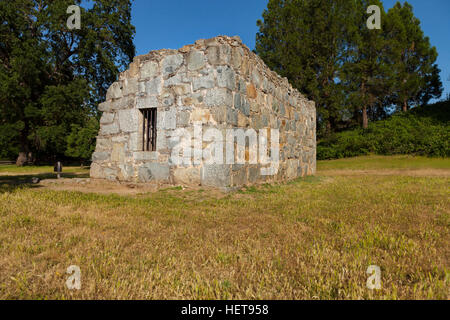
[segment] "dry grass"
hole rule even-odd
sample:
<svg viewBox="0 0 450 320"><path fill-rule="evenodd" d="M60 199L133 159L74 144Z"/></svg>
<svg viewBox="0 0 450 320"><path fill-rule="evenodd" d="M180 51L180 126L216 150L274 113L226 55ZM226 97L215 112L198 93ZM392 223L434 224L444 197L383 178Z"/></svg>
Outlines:
<svg viewBox="0 0 450 320"><path fill-rule="evenodd" d="M105 195L3 185L0 192L0 298L13 299L281 299L449 299L449 225L449 176L424 176L364 174L346 175L330 174L324 169L318 175L282 185L253 187L234 193L218 195L207 190L181 190L177 188L131 196ZM69 265L79 265L82 273L82 287L80 291L70 291L65 286L66 270ZM366 288L366 269L371 264L380 265L382 272L382 290L373 291ZM336 170L335 164L320 163L319 168L328 165L330 170ZM352 162L345 160L350 170Z"/></svg>

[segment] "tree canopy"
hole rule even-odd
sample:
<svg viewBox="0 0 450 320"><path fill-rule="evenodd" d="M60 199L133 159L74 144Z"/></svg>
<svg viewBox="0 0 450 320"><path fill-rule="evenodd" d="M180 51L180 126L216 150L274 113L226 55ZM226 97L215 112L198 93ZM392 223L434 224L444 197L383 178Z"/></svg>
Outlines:
<svg viewBox="0 0 450 320"><path fill-rule="evenodd" d="M81 8L81 28L70 30L66 25L69 15L66 8L74 4L80 5L81 0L11 0L0 2L0 91L0 146L5 147L0 150L0 157L9 157L20 152L22 163L35 158L48 159L65 155L77 156L67 149L67 136L77 134L79 128L87 126L97 119L96 105L103 100L110 84L116 80L119 71L127 66L135 54L133 39L135 30L131 23L131 0L96 0L89 9Z"/></svg>
<svg viewBox="0 0 450 320"><path fill-rule="evenodd" d="M398 3L386 13L380 0L270 0L266 9L263 13L263 19L258 21L259 31L256 36L256 52L270 67L281 75L287 77L293 86L316 102L318 113L318 135L323 136L359 124L366 129L369 121L383 119L394 107L406 111L410 106L426 104L430 99L439 97L442 93L442 85L439 75L439 70L436 64L437 52L421 29L419 20L414 16L411 5ZM367 24L367 9L371 4L380 7L381 29L368 29Z"/></svg>

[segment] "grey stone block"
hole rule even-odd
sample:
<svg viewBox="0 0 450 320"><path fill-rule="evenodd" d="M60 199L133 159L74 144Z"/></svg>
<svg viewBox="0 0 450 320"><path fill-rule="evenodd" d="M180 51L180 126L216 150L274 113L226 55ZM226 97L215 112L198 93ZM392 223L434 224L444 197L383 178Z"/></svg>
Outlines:
<svg viewBox="0 0 450 320"><path fill-rule="evenodd" d="M121 131L126 132L137 132L139 127L139 116L138 112L140 112L136 109L127 109L125 110L119 110L118 115L119 119L119 123Z"/></svg>
<svg viewBox="0 0 450 320"><path fill-rule="evenodd" d="M140 96L136 98L136 108L141 109L147 108L151 108L158 107L158 100L156 96L153 96L143 97Z"/></svg>
<svg viewBox="0 0 450 320"><path fill-rule="evenodd" d="M206 63L206 58L203 52L194 49L190 51L190 52L187 59L187 64L188 70L193 71L195 71L200 69L204 67Z"/></svg>
<svg viewBox="0 0 450 320"><path fill-rule="evenodd" d="M101 125L100 134L103 135L110 135L119 133L119 127L117 123L115 122L111 123L113 124Z"/></svg>
<svg viewBox="0 0 450 320"><path fill-rule="evenodd" d="M137 132L132 132L134 133L130 133L128 143L128 151L135 151L140 150L140 147L139 136Z"/></svg>
<svg viewBox="0 0 450 320"><path fill-rule="evenodd" d="M234 90L235 88L235 81L236 83L235 77L235 73L233 69L228 66L218 66L217 69L217 82L219 87L229 88L227 89Z"/></svg>
<svg viewBox="0 0 450 320"><path fill-rule="evenodd" d="M105 161L110 159L110 153L108 152L94 152L92 155L92 161Z"/></svg>
<svg viewBox="0 0 450 320"><path fill-rule="evenodd" d="M201 172L200 168L196 167L190 167L188 168L175 168L173 172L174 182L175 184L192 185L197 185L201 184Z"/></svg>
<svg viewBox="0 0 450 320"><path fill-rule="evenodd" d="M232 106L233 102L233 96L231 92L224 88L216 88L208 90L208 91L205 98L205 104L210 107L213 106L219 106L223 105L228 106Z"/></svg>
<svg viewBox="0 0 450 320"><path fill-rule="evenodd" d="M175 101L174 95L170 92L165 91L161 96L162 105L166 107L169 107L173 105Z"/></svg>
<svg viewBox="0 0 450 320"><path fill-rule="evenodd" d="M183 55L179 54L176 54L165 57L162 62L162 72L164 76L165 77L169 76L175 73L181 66L184 60Z"/></svg>
<svg viewBox="0 0 450 320"><path fill-rule="evenodd" d="M250 105L248 101L245 97L246 96L242 96L238 93L235 93L234 104L235 108L243 113L244 115L249 116L250 114Z"/></svg>
<svg viewBox="0 0 450 320"><path fill-rule="evenodd" d="M208 48L206 52L207 52L207 57L209 62L214 65L221 64L228 64L230 60L230 57L231 47L227 45L221 45L217 46L213 46Z"/></svg>
<svg viewBox="0 0 450 320"><path fill-rule="evenodd" d="M164 81L164 87L167 87L179 85L183 84L184 81L183 76L182 74L178 74L172 77L171 77Z"/></svg>
<svg viewBox="0 0 450 320"><path fill-rule="evenodd" d="M111 139L99 138L97 138L96 143L96 150L111 150L112 148L112 146Z"/></svg>
<svg viewBox="0 0 450 320"><path fill-rule="evenodd" d="M126 96L128 97L123 97L113 102L112 101L111 108L113 110L117 110L126 109L134 106L134 102L135 100L134 96Z"/></svg>
<svg viewBox="0 0 450 320"><path fill-rule="evenodd" d="M218 123L222 123L226 121L226 116L228 107L224 106L219 106L217 107L212 107L210 108L210 112L214 120Z"/></svg>
<svg viewBox="0 0 450 320"><path fill-rule="evenodd" d="M233 173L232 178L232 185L235 186L242 186L247 184L247 179L246 168L244 167L240 169Z"/></svg>
<svg viewBox="0 0 450 320"><path fill-rule="evenodd" d="M190 111L186 110L178 110L177 113L176 123L178 127L182 127L187 126L189 125L190 115L191 114Z"/></svg>
<svg viewBox="0 0 450 320"><path fill-rule="evenodd" d="M234 47L233 49L232 47L231 64L233 67L233 68L237 69L241 66L242 60L243 52L242 48Z"/></svg>
<svg viewBox="0 0 450 320"><path fill-rule="evenodd" d="M238 122L238 114L236 110L231 108L228 108L227 113L226 111L227 117L227 123L232 125L233 126L237 126Z"/></svg>
<svg viewBox="0 0 450 320"><path fill-rule="evenodd" d="M230 186L231 182L231 170L230 165L222 165L214 164L212 165L204 165L202 168L202 177L201 184L205 186L220 187L226 187Z"/></svg>
<svg viewBox="0 0 450 320"><path fill-rule="evenodd" d="M129 79L125 79L123 82L123 96L132 95L136 94L138 91L138 82L137 78L131 78Z"/></svg>
<svg viewBox="0 0 450 320"><path fill-rule="evenodd" d="M285 116L285 108L283 103L280 103L279 107L279 109L280 107L279 112L281 116Z"/></svg>
<svg viewBox="0 0 450 320"><path fill-rule="evenodd" d="M242 79L240 79L238 83L238 89L239 93L242 93L240 94L245 95L247 91L245 90L247 90L246 86L246 82Z"/></svg>
<svg viewBox="0 0 450 320"><path fill-rule="evenodd" d="M121 180L130 181L134 176L134 167L131 165L126 164L124 165L119 165L120 170Z"/></svg>
<svg viewBox="0 0 450 320"><path fill-rule="evenodd" d="M106 102L100 103L98 106L98 110L102 112L107 112L111 110L111 103L107 101Z"/></svg>
<svg viewBox="0 0 450 320"><path fill-rule="evenodd" d="M201 89L209 89L214 87L215 85L215 81L214 76L212 73L208 75L203 77L193 79L193 87L194 91Z"/></svg>
<svg viewBox="0 0 450 320"><path fill-rule="evenodd" d="M259 180L260 176L260 171L259 167L255 166L252 166L248 168L248 182L251 183L255 183Z"/></svg>
<svg viewBox="0 0 450 320"><path fill-rule="evenodd" d="M157 161L159 156L159 152L155 151L156 152L144 151L140 151L136 152L133 152L133 159L136 161Z"/></svg>
<svg viewBox="0 0 450 320"><path fill-rule="evenodd" d="M104 177L104 175L102 167L98 164L94 162L93 162L90 167L90 177L96 179L103 179Z"/></svg>
<svg viewBox="0 0 450 320"><path fill-rule="evenodd" d="M104 112L101 117L100 122L100 124L108 124L113 122L114 118L114 113L112 113Z"/></svg>
<svg viewBox="0 0 450 320"><path fill-rule="evenodd" d="M108 100L120 98L123 96L122 93L122 87L120 83L118 82L114 82L109 88L107 91L106 98Z"/></svg>
<svg viewBox="0 0 450 320"><path fill-rule="evenodd" d="M116 181L117 179L117 170L112 168L104 168L104 176L107 180L112 181Z"/></svg>
<svg viewBox="0 0 450 320"><path fill-rule="evenodd" d="M140 166L138 170L138 178L139 182L149 182L153 179L152 178L151 172L149 168L145 166Z"/></svg>
<svg viewBox="0 0 450 320"><path fill-rule="evenodd" d="M171 130L176 129L176 124L177 126L176 119L177 108L173 107L166 110L159 110L157 114L157 127L158 129Z"/></svg>
<svg viewBox="0 0 450 320"><path fill-rule="evenodd" d="M162 79L161 77L157 77L153 79L146 82L146 90L145 90L148 95L157 95L161 94L162 88Z"/></svg>
<svg viewBox="0 0 450 320"><path fill-rule="evenodd" d="M141 71L140 74L142 79L148 78L152 78L156 76L157 75L159 71L159 67L157 63L153 61L145 61L140 70Z"/></svg>
<svg viewBox="0 0 450 320"><path fill-rule="evenodd" d="M252 81L256 88L259 88L261 84L261 77L258 71L254 70L253 69L252 76Z"/></svg>
<svg viewBox="0 0 450 320"><path fill-rule="evenodd" d="M170 171L169 166L168 164L164 164L158 163L154 162L156 163L148 163L140 167L138 171L138 176L139 180L143 182L156 181L165 181L169 180L170 176Z"/></svg>

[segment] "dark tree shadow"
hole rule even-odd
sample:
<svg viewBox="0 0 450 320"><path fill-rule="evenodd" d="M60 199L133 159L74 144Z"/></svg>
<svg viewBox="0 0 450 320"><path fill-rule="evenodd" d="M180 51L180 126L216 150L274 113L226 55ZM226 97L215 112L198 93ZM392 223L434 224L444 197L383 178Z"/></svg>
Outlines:
<svg viewBox="0 0 450 320"><path fill-rule="evenodd" d="M33 183L32 180L33 178L37 178L41 181L47 179L56 179L56 173L36 173L38 174L14 175L15 174L8 175L4 175L0 176L0 193L11 192L19 188L39 188L43 185ZM89 174L87 173L80 174L74 173L61 173L61 178L71 179L76 178L89 178Z"/></svg>

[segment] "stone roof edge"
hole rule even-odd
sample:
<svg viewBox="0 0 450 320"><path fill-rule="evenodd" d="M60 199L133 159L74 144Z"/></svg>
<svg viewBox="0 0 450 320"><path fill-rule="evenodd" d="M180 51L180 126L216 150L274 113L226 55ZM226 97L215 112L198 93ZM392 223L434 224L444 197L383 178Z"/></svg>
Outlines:
<svg viewBox="0 0 450 320"><path fill-rule="evenodd" d="M241 47L250 56L262 66L264 71L273 77L277 78L281 83L290 90L295 91L297 95L307 102L306 105L310 108L316 108L314 101L310 100L302 93L292 86L287 78L281 76L276 72L270 69L261 58L246 46L242 41L239 36L233 36L219 35L209 39L199 39L193 44L189 44L177 49L163 49L153 50L145 54L134 57L133 61L130 65L135 63L138 65L143 62L151 60L160 60L167 55L180 53L185 54L189 52L191 48L201 50L205 50L206 48L215 44L227 44L236 47Z"/></svg>

